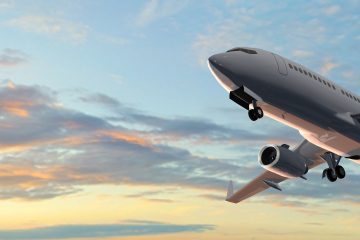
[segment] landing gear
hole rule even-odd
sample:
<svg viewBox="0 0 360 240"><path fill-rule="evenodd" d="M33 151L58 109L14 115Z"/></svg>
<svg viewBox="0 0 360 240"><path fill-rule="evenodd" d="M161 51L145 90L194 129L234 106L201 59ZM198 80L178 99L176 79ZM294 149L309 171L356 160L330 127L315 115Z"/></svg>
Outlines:
<svg viewBox="0 0 360 240"><path fill-rule="evenodd" d="M255 121L263 117L264 116L263 111L260 107L255 107L257 108L251 109L249 110L248 113L249 118L253 121Z"/></svg>
<svg viewBox="0 0 360 240"><path fill-rule="evenodd" d="M336 166L335 170L336 174L339 179L343 179L346 175L345 169L341 166L339 165L337 166Z"/></svg>
<svg viewBox="0 0 360 240"><path fill-rule="evenodd" d="M339 179L343 179L346 175L345 169L340 165L339 165L341 158L341 157L334 154L335 153L327 152L322 157L328 164L329 168L324 169L322 177L324 178L326 176L330 182L335 182L339 177Z"/></svg>
<svg viewBox="0 0 360 240"><path fill-rule="evenodd" d="M263 110L259 107L257 105L255 99L253 102L253 106L254 108L249 110L248 113L249 117L252 121L256 121L258 119L262 118L264 115Z"/></svg>
<svg viewBox="0 0 360 240"><path fill-rule="evenodd" d="M329 181L331 182L335 182L337 180L337 176L335 171L330 168L328 168L323 171L326 171L326 175Z"/></svg>

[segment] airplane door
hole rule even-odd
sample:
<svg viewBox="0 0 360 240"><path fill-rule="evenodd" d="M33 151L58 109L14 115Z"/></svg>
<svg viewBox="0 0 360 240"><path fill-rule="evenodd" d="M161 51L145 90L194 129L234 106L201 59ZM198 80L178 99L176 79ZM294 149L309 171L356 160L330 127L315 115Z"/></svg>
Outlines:
<svg viewBox="0 0 360 240"><path fill-rule="evenodd" d="M288 73L286 64L283 58L278 55L274 54L273 55L277 64L279 73L283 75L287 75Z"/></svg>

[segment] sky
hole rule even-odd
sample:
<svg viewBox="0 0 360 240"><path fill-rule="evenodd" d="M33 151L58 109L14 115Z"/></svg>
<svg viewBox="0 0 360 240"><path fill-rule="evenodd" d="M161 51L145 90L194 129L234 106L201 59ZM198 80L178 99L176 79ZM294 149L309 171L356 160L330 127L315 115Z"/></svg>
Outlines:
<svg viewBox="0 0 360 240"><path fill-rule="evenodd" d="M360 167L355 163L344 159L341 164L348 170L346 179L332 183L321 179L322 167L314 168L308 175L308 180L296 179L282 183L283 193L270 189L237 205L224 202L228 180L232 179L238 189L263 171L257 161L257 153L267 143L295 145L302 140L298 132L270 119L252 122L247 118L247 112L228 99L227 93L216 81L207 68L208 56L239 46L262 48L293 60L319 73L353 92L360 93L360 0L336 1L257 1L215 0L201 1L151 0L147 1L85 0L32 1L0 0L0 239L67 239L174 240L195 239L200 240L271 239L357 239L360 234Z"/></svg>

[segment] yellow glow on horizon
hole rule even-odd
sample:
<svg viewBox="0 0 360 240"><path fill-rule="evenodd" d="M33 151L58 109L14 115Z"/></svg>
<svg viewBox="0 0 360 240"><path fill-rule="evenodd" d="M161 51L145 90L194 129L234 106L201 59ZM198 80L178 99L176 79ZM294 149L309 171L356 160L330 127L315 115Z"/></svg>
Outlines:
<svg viewBox="0 0 360 240"><path fill-rule="evenodd" d="M79 224L109 224L120 223L130 219L153 221L175 224L197 224L216 225L215 229L199 233L188 232L162 235L109 238L110 239L170 239L210 239L225 240L246 239L286 239L319 239L319 232L328 239L337 239L333 233L353 235L357 232L356 226L360 221L353 216L354 212L334 212L338 203L329 203L321 205L315 203L305 208L301 207L287 207L281 197L274 198L269 202L248 201L237 205L221 201L207 200L197 195L207 193L207 191L180 189L173 191L161 193L162 187L146 187L99 185L85 187L83 192L72 195L60 197L53 199L37 201L15 200L0 200L0 207L1 216L0 223L2 229L14 229L39 227L56 225ZM154 196L126 197L128 194L149 191L161 191ZM163 202L151 201L151 198L159 198L170 199L175 202ZM352 206L342 207L354 210ZM341 230L333 226L342 226ZM12 216L21 216L16 219ZM347 222L345 227L343 221Z"/></svg>

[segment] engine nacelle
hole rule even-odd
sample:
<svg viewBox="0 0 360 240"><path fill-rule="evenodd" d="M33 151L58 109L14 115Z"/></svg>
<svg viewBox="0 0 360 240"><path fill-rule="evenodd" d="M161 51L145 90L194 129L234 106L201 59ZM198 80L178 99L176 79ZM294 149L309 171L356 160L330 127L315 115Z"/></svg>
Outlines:
<svg viewBox="0 0 360 240"><path fill-rule="evenodd" d="M280 146L272 145L268 145L263 147L259 153L258 159L261 166L269 171L270 171L287 178L292 178L299 177L307 173L308 169L306 163L306 159L302 156L292 151L287 148Z"/></svg>

